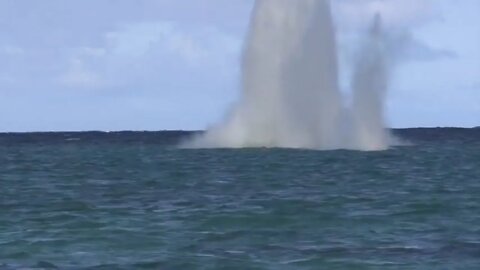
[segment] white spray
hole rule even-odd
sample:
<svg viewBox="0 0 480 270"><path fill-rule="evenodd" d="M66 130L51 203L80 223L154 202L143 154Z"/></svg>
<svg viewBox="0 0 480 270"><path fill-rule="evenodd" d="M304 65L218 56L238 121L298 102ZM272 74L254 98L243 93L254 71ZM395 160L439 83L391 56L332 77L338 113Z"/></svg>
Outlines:
<svg viewBox="0 0 480 270"><path fill-rule="evenodd" d="M325 0L257 0L244 52L242 86L243 90L241 99L225 121L187 143L187 147L209 148L214 147L238 148L245 147L273 147L327 149L349 148L363 150L378 150L387 148L382 113L384 89L384 71L380 70L380 78L376 78L378 69L382 69L376 53L370 49L376 50L377 46L365 47L373 56L372 64L358 64L354 81L355 95L353 109L354 116L348 116L343 104L338 82L337 47L329 2ZM345 118L353 119L352 124L345 125ZM372 104L379 109L369 109ZM373 30L371 37L376 35Z"/></svg>
<svg viewBox="0 0 480 270"><path fill-rule="evenodd" d="M389 135L385 127L384 110L384 102L389 80L388 71L387 53L384 34L383 33L381 17L377 14L374 19L365 42L359 50L354 71L352 80L353 94L353 102L352 107L353 117L353 130L351 140L352 144L352 148L362 150L383 150L388 148Z"/></svg>

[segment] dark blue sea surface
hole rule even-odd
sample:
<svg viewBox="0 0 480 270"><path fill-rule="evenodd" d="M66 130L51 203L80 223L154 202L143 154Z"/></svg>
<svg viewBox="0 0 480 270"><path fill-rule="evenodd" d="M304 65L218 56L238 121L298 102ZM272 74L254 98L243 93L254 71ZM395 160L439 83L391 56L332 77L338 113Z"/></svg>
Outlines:
<svg viewBox="0 0 480 270"><path fill-rule="evenodd" d="M412 144L381 152L323 151L280 149L221 149L199 150L177 149L174 144L189 134L181 132L65 133L0 134L0 269L273 269L423 269L480 269L480 129L412 129L393 132Z"/></svg>

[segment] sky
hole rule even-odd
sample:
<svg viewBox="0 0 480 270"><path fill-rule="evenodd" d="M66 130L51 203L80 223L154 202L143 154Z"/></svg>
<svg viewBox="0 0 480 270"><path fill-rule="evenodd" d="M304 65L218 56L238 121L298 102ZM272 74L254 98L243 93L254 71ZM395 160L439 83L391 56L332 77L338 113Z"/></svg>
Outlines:
<svg viewBox="0 0 480 270"><path fill-rule="evenodd" d="M220 120L239 96L240 62L244 37L247 31L254 0L99 0L0 0L0 132L51 131L204 129ZM340 52L342 87L348 88L349 67L357 44L374 14L379 12L384 19L395 54L387 103L387 118L390 127L480 126L480 15L480 0L332 0L333 10Z"/></svg>

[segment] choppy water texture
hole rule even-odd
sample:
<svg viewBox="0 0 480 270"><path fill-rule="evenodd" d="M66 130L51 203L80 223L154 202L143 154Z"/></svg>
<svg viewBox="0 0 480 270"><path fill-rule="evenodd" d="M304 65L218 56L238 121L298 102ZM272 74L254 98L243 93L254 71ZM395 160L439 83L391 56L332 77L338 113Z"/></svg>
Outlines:
<svg viewBox="0 0 480 270"><path fill-rule="evenodd" d="M181 150L171 146L180 134L144 133L112 134L72 134L0 135L0 269L302 269L480 269L480 129L472 130L442 130L402 131L415 145L398 147L384 152L320 151L277 149L209 150Z"/></svg>

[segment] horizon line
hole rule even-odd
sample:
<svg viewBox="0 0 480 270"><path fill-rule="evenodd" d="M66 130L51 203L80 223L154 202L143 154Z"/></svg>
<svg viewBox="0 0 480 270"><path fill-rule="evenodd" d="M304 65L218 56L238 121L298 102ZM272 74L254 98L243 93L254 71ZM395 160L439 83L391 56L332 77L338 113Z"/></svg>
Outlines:
<svg viewBox="0 0 480 270"><path fill-rule="evenodd" d="M140 133L142 132L147 133L170 132L186 132L190 133L197 132L204 132L208 129L199 130L187 129L180 129L146 130L130 130L124 129L126 130L66 130L36 131L0 131L0 134L20 134L43 133L120 133L135 132ZM420 126L416 127L391 127L386 129L393 130L398 130L419 129L480 129L480 126L465 127L457 126Z"/></svg>

